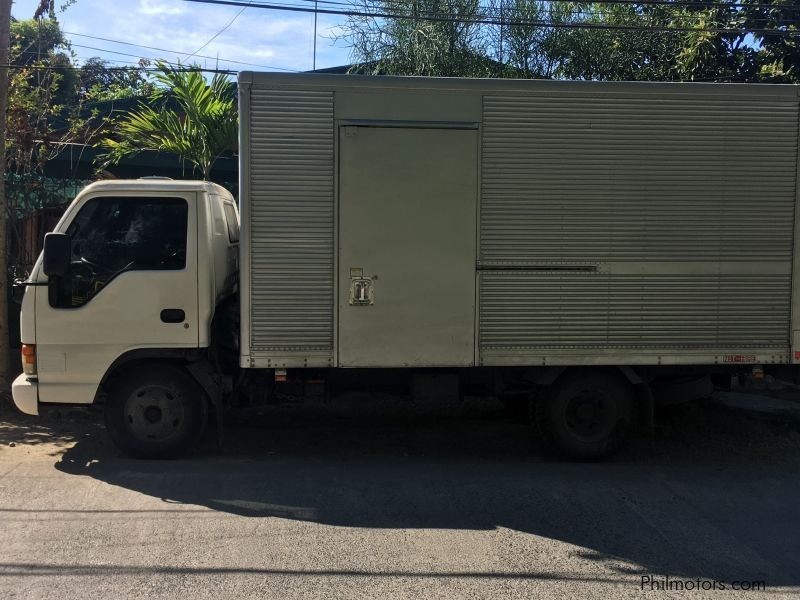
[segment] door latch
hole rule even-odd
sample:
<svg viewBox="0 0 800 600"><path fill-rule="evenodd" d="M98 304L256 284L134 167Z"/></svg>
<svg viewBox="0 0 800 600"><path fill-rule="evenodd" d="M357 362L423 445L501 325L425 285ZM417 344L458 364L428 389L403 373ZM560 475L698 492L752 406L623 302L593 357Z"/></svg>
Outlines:
<svg viewBox="0 0 800 600"><path fill-rule="evenodd" d="M349 304L353 306L368 306L374 304L374 295L373 278L360 276L362 277L351 277L349 300Z"/></svg>

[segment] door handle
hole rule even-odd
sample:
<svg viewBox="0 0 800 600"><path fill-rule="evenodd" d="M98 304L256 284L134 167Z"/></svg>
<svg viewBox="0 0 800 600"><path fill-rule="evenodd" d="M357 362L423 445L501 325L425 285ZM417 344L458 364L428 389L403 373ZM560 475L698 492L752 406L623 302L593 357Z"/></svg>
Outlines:
<svg viewBox="0 0 800 600"><path fill-rule="evenodd" d="M185 314L184 310L180 309L163 309L160 314L161 321L165 323L182 323L185 319Z"/></svg>

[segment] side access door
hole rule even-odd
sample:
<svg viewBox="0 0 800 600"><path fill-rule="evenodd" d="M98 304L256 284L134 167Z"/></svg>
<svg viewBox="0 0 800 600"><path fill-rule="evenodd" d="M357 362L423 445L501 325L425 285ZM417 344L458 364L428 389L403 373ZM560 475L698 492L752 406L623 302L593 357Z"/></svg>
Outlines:
<svg viewBox="0 0 800 600"><path fill-rule="evenodd" d="M340 126L338 338L339 365L349 367L446 367L474 365L475 332L477 163L478 131L467 124L463 127L365 126Z"/></svg>
<svg viewBox="0 0 800 600"><path fill-rule="evenodd" d="M71 273L36 290L35 309L39 402L91 403L101 379L113 361L128 350L147 348L194 348L198 344L197 240L197 192L89 196L70 209L66 229L60 229L71 237Z"/></svg>

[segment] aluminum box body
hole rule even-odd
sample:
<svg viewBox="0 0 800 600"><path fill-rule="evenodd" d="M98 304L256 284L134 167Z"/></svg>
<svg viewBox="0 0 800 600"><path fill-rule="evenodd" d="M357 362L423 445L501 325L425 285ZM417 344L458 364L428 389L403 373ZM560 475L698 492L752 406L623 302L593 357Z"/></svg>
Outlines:
<svg viewBox="0 0 800 600"><path fill-rule="evenodd" d="M798 87L728 84L617 83L367 77L338 75L242 73L240 77L242 367L422 367L527 365L789 363L798 344L796 209L798 198Z"/></svg>

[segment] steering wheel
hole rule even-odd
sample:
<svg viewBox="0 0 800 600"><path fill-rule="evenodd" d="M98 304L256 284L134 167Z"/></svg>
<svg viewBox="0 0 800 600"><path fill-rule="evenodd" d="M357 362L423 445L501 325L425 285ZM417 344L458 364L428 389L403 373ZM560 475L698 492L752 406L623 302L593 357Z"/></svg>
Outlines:
<svg viewBox="0 0 800 600"><path fill-rule="evenodd" d="M96 273L96 265L88 261L82 260L72 261L70 265L70 273L75 277L81 279L90 279L94 277Z"/></svg>
<svg viewBox="0 0 800 600"><path fill-rule="evenodd" d="M79 261L76 261L72 263L73 266L77 264L83 265L93 270L94 275L99 272L111 272L115 270L110 267L94 261L91 261L86 258L81 256Z"/></svg>

